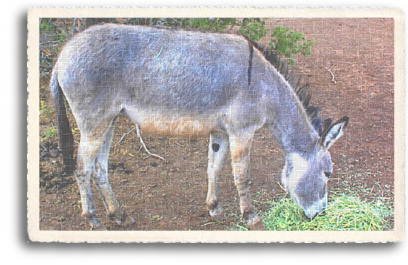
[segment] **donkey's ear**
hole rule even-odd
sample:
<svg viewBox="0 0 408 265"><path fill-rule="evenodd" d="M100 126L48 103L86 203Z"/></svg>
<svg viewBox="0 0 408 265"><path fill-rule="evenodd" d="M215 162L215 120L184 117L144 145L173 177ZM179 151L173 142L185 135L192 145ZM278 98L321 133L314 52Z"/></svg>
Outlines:
<svg viewBox="0 0 408 265"><path fill-rule="evenodd" d="M323 127L322 130L324 134L327 130L328 131L329 128L332 123L332 119L331 118L327 118L329 119L324 120L323 125Z"/></svg>
<svg viewBox="0 0 408 265"><path fill-rule="evenodd" d="M334 123L330 128L326 130L320 140L320 144L326 149L330 148L331 145L338 139L343 135L343 130L347 127L349 120L348 116L344 116L344 117Z"/></svg>

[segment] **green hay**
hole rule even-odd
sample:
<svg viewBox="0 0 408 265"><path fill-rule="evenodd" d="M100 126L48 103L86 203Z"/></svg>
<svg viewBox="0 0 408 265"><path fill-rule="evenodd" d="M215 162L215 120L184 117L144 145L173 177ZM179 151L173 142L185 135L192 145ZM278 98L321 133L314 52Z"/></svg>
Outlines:
<svg viewBox="0 0 408 265"><path fill-rule="evenodd" d="M386 218L393 214L390 210L379 201L372 203L363 202L355 197L343 195L343 196L336 198L328 205L327 209L311 220L305 216L302 209L294 203L292 199L283 199L273 204L271 209L265 215L263 222L266 230L277 231L376 231L389 230L390 226Z"/></svg>

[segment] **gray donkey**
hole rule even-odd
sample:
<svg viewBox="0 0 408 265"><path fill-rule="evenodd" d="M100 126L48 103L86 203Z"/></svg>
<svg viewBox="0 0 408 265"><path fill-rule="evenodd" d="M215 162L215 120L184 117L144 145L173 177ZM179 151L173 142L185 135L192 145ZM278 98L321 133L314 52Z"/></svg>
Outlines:
<svg viewBox="0 0 408 265"><path fill-rule="evenodd" d="M125 114L146 134L195 137L210 136L208 155L208 192L206 201L211 217L218 218L222 212L218 196L218 179L229 148L231 153L234 182L238 191L241 214L250 227L262 223L251 203L249 186L250 178L250 149L255 132L262 127L268 128L281 145L285 155L285 163L281 177L282 183L296 203L303 208L306 216L312 218L325 209L327 202L327 181L332 172L332 162L328 149L342 134L348 122L348 117L344 117L331 125L331 120L326 120L323 127L316 108L307 105L310 97L301 89L297 93L293 82L279 61L267 60L263 52L253 43L241 36L231 34L207 33L138 26L114 25L107 24L92 27L77 35L64 46L53 70L50 86L57 110L57 117L60 134L60 144L66 171L73 170L79 185L83 215L87 217L92 228L103 228L96 217L91 189L91 179L97 188L104 202L109 216L121 224L132 218L126 216L115 196L108 179L108 158L113 135L115 119L121 113ZM73 156L73 138L66 114L63 95L65 95L81 133L75 171Z"/></svg>

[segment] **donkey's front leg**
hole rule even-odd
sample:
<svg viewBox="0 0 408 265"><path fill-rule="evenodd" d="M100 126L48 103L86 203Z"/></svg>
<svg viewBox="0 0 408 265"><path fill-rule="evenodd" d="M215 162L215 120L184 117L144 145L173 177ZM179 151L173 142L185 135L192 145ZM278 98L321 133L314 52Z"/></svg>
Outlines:
<svg viewBox="0 0 408 265"><path fill-rule="evenodd" d="M216 220L221 219L222 210L223 210L218 200L218 181L228 150L228 135L221 133L212 133L210 136L208 156L208 170L207 168L208 176L208 190L206 202L208 207L209 212L210 216Z"/></svg>
<svg viewBox="0 0 408 265"><path fill-rule="evenodd" d="M250 192L249 188L250 176L250 151L251 145L253 138L253 134L249 133L241 133L243 134L230 135L230 145L232 161L232 165L234 178L234 182L237 188L240 201L240 208L242 216L247 222L250 228L254 229L262 228L262 222L256 213L251 203Z"/></svg>

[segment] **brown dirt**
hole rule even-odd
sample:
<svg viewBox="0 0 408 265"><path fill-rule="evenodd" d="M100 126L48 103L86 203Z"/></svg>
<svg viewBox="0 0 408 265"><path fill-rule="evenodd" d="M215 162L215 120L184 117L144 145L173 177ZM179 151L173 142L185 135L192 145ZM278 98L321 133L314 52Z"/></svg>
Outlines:
<svg viewBox="0 0 408 265"><path fill-rule="evenodd" d="M313 88L312 104L322 107L322 117L337 119L345 115L350 116L350 123L345 135L331 149L332 159L335 164L334 174L330 181L330 193L335 194L347 193L360 196L364 200L379 199L392 207L394 198L394 150L393 146L394 132L394 28L392 19L268 19L271 28L280 25L288 26L293 30L303 32L308 39L315 39L312 57L297 58L297 70ZM207 185L206 173L207 159L207 139L194 140L144 136L144 140L150 151L165 157L169 163L147 155L142 149L136 133L131 133L111 152L109 173L113 189L126 212L134 217L135 224L122 227L108 220L100 196L94 191L97 214L110 230L231 230L242 224L239 214L239 204L231 173L230 158L226 162L220 181L220 200L225 212L225 220L221 222L212 222L206 210L205 201ZM61 171L61 158L48 157L40 161L40 230L90 230L81 214L80 195L74 176L62 177L57 173ZM280 171L283 165L283 156L269 132L263 129L256 134L251 154L252 198L257 211L261 213L269 208L269 200L278 200L288 195L279 185ZM119 117L113 145L133 127L126 118ZM40 124L40 131L50 124L45 121ZM325 67L333 71L335 84L330 73ZM79 132L75 136L79 141Z"/></svg>

